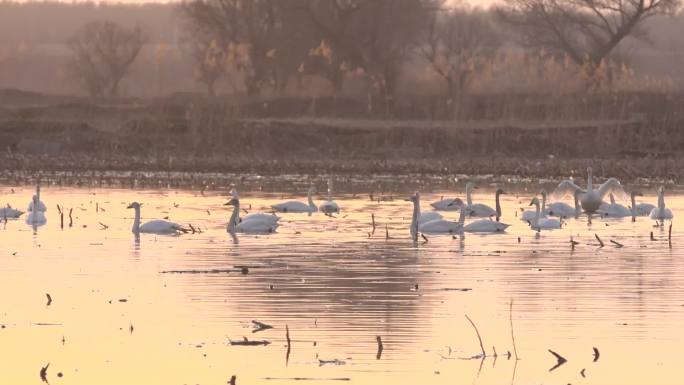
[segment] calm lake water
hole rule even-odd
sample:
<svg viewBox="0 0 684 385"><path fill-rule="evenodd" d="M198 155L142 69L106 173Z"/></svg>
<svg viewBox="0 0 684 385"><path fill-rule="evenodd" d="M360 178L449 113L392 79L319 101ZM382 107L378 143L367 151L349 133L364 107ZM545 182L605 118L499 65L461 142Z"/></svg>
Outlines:
<svg viewBox="0 0 684 385"><path fill-rule="evenodd" d="M40 384L39 370L48 363L47 379L51 385L130 384L225 384L235 374L238 384L323 383L390 384L681 384L681 349L684 344L684 229L676 220L684 217L684 196L669 194L666 202L675 214L671 249L667 241L668 225L656 229L648 218L617 220L569 220L565 229L535 235L514 213L530 201L523 193L503 196L503 222L513 224L505 234L430 237L427 243L412 244L408 232L412 205L401 199L373 203L366 195L336 195L343 212L334 219L320 214L284 214L278 233L264 236L241 235L235 245L224 229L229 215L224 194L191 191L57 188L44 186L41 199L48 205L48 223L34 230L20 218L0 226L0 384ZM132 201L144 202L142 219L164 218L201 228L202 233L173 236L141 235L138 243L131 232L133 211L125 208ZM262 212L272 203L302 196L241 191L242 207ZM0 203L26 208L34 189L28 186L0 186ZM73 209L73 227L61 227L56 205ZM481 353L477 336L466 315L478 326L488 356L484 361L470 358ZM513 350L509 315L510 300L519 361L505 355ZM228 340L270 340L269 346L231 346ZM493 205L493 192L479 189L473 200ZM422 195L422 210L445 192ZM274 328L253 333L252 320L268 323ZM551 372L556 361L549 348L569 361ZM655 203L655 188L649 188L640 200ZM379 358L376 337L380 335L384 348ZM378 228L369 236L372 212ZM292 341L287 358L286 325ZM595 233L607 244L599 249ZM570 237L581 243L571 250ZM593 346L601 352L594 363ZM619 249L609 239L625 245ZM455 211L444 215L457 219ZM46 293L53 299L48 307Z"/></svg>

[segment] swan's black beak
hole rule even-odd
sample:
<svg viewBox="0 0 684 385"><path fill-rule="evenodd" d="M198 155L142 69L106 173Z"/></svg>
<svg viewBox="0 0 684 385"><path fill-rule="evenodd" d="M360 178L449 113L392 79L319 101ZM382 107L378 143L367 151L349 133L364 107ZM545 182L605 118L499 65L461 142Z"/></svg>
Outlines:
<svg viewBox="0 0 684 385"><path fill-rule="evenodd" d="M133 208L132 204L130 204L125 208L129 209Z"/></svg>
<svg viewBox="0 0 684 385"><path fill-rule="evenodd" d="M533 206L534 204L533 200L528 206Z"/></svg>

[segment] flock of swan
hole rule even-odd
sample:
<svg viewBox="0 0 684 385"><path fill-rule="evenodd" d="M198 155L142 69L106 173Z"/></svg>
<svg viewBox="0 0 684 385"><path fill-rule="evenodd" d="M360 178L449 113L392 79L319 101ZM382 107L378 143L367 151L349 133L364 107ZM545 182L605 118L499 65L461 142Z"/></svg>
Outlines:
<svg viewBox="0 0 684 385"><path fill-rule="evenodd" d="M657 205L634 201L641 193L634 191L630 194L631 206L627 207L615 202L615 196L626 198L625 190L617 179L611 178L596 188L593 183L592 170L588 168L587 188L582 188L570 180L563 180L550 195L555 201L547 205L548 194L545 190L541 192L541 201L535 195L528 206L534 206L534 210L527 210L521 213L520 219L528 223L531 229L537 232L562 228L564 218L577 217L583 213L612 218L621 218L632 217L632 222L639 216L647 216L662 225L673 218L672 211L665 206L664 187L659 187ZM495 191L494 208L482 203L473 203L472 190L476 188L473 182L467 182L465 202L459 198L443 199L430 203L434 210L421 212L420 203L420 194L417 192L406 200L412 202L413 210L409 232L413 240L417 240L420 234L436 235L441 234L462 235L466 233L502 233L511 225L501 222L502 213L499 196L506 193L501 189ZM240 217L240 200L236 190L231 190L231 199L224 205L232 207L232 214L226 227L229 233L266 234L276 232L281 218L275 213L306 213L311 214L319 211L327 215L339 213L341 207L332 199L332 180L328 180L327 200L317 206L312 197L314 190L313 186L309 188L306 202L291 200L271 205L272 213L253 213ZM182 225L166 220L153 220L141 223L141 203L133 202L126 208L134 210L135 215L132 229L132 233L175 234L188 231ZM40 197L40 185L28 206L27 223L35 226L46 223L45 213L47 209ZM25 213L9 206L0 209L0 218L17 218ZM445 219L439 211L460 211L458 222ZM574 206L559 200L569 195L574 198ZM477 218L469 223L465 223L466 217ZM607 195L610 199L609 203L604 201Z"/></svg>

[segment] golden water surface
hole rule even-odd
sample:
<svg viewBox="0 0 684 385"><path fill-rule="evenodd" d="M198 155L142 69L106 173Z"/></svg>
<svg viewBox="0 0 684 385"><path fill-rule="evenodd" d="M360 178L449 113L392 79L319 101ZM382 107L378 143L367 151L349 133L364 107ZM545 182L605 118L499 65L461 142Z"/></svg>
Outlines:
<svg viewBox="0 0 684 385"><path fill-rule="evenodd" d="M48 224L34 229L19 218L0 226L0 384L41 384L40 370L49 363L46 380L52 385L225 384L235 374L237 384L336 383L373 384L681 384L681 350L684 345L684 230L676 223L684 214L684 196L667 196L675 215L671 248L667 240L668 225L656 229L648 218L613 220L570 219L564 229L536 234L514 215L530 198L506 194L502 221L513 224L504 235L432 236L414 246L407 235L412 205L400 199L372 203L367 196L337 196L342 212L333 218L318 214L284 214L278 233L264 236L240 235L236 245L224 230L229 214L224 195L186 191L149 191L45 187L41 198L47 205ZM132 201L143 201L142 220L164 218L201 228L201 233L176 236L142 235L137 242L131 232L133 212L125 207ZM33 192L31 187L2 186L0 203L25 208ZM284 195L242 192L242 207L261 212ZM230 346L229 340L269 340L268 346ZM509 307L513 299L513 328L519 360L506 356L513 351ZM478 190L474 201L493 205L492 191ZM471 318L479 330L487 356L483 361L477 335L465 315ZM423 194L423 210L427 210L439 194ZM565 357L568 362L550 371L557 361L548 348ZM252 319L274 328L253 333ZM62 230L56 205L67 210ZM286 324L292 343L287 357ZM376 230L371 235L371 214L375 214ZM383 350L378 357L377 335L381 337ZM571 235L579 244L572 251L569 242ZM656 202L653 192L641 200ZM73 225L69 227L68 209L72 208ZM594 233L606 244L600 249ZM601 354L594 362L594 346ZM48 307L46 293L53 299Z"/></svg>

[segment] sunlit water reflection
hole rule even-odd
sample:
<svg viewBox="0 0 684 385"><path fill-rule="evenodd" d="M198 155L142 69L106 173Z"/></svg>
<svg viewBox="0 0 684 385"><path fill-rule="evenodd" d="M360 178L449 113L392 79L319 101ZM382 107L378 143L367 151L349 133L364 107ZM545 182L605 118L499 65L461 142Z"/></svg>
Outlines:
<svg viewBox="0 0 684 385"><path fill-rule="evenodd" d="M435 236L414 246L407 235L412 205L402 200L371 202L366 195L337 197L343 213L332 219L323 215L285 214L277 233L264 236L241 235L235 245L224 231L229 212L223 204L226 196L204 192L45 188L42 199L48 206L48 223L34 230L21 219L0 225L0 338L0 384L40 384L39 369L48 363L49 384L224 384L235 374L238 384L289 383L294 377L315 379L312 383L335 383L348 378L352 383L437 384L568 384L681 384L678 361L684 338L684 234L675 219L684 215L684 196L668 196L667 202L675 214L671 249L667 241L667 227L656 229L648 218L617 220L569 220L566 228L536 236L514 213L530 199L511 195L504 196L502 221L513 224L507 233L496 235L467 235L464 240ZM142 218L164 218L199 227L203 233L168 236L142 235L138 243L130 231L133 213L125 207L133 200L144 202ZM23 209L32 195L31 187L2 187L3 201ZM242 192L242 207L263 210L283 195ZM496 350L498 358L462 360L480 353L478 339L465 314L476 323L489 357ZM515 337L520 361L506 358L513 350L508 312L512 298ZM229 341L244 338L271 341L269 346L229 346ZM569 362L550 372L556 361L547 349L561 353ZM271 329L252 334L252 319L275 326ZM491 191L479 191L474 200L493 204ZM440 194L423 194L423 210ZM67 210L62 230L57 203ZM291 336L291 352L287 359L286 324ZM376 336L381 336L384 348L379 359ZM319 360L341 360L344 365L321 364ZM571 235L580 244L572 251L569 242ZM598 347L601 356L595 363L592 348ZM375 214L376 230L371 234L371 214ZM646 195L642 201L656 202L655 195ZM68 208L72 208L73 225L69 227ZM597 233L607 246L598 248ZM164 271L186 271L195 273L175 274ZM617 249L610 239L625 245ZM54 299L48 307L46 293Z"/></svg>

